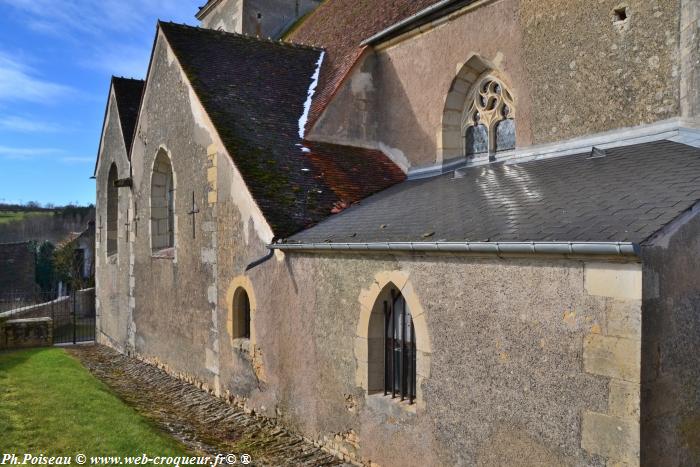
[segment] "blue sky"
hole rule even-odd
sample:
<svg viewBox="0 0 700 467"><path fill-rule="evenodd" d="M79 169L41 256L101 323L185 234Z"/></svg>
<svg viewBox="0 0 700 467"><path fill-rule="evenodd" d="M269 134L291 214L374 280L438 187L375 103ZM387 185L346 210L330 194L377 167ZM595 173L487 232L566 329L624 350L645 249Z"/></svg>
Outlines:
<svg viewBox="0 0 700 467"><path fill-rule="evenodd" d="M194 14L205 0L0 0L0 202L21 202L34 201L59 205L71 202L94 203L95 183L91 180L101 129L111 75L144 78L147 67L158 18L182 23L197 24Z"/></svg>

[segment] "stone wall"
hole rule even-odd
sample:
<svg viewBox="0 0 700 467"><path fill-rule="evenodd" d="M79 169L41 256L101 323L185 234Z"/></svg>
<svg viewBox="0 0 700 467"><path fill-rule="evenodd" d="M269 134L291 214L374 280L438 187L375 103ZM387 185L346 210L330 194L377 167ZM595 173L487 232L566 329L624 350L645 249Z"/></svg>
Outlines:
<svg viewBox="0 0 700 467"><path fill-rule="evenodd" d="M150 173L156 154L164 149L172 162L175 182L175 247L169 256L153 256L146 221L130 236L127 251L131 251L130 308L125 312L112 302L101 301L101 341L135 355L278 422L350 459L376 462L385 465L467 465L526 461L548 465L601 465L619 460L634 461L640 443L634 439L635 380L634 323L639 321L639 265L546 259L505 259L439 256L323 255L277 253L269 260L246 274L246 265L265 255L273 234L251 197L180 68L161 35L156 46L133 153L133 202L140 206L138 219L149 219ZM367 392L370 371L368 311L390 283L411 299L420 351L418 401L413 407ZM248 292L252 322L249 340L233 334L234 296L240 287ZM595 435L605 421L614 422L627 422L617 440L625 449L614 453ZM116 281L108 265L99 275L98 296L125 293L104 286L105 278ZM600 358L608 348L619 359L608 362ZM190 217L193 191L199 214Z"/></svg>
<svg viewBox="0 0 700 467"><path fill-rule="evenodd" d="M241 33L243 24L243 8L244 0L221 0L209 13L200 20L202 27L230 32Z"/></svg>
<svg viewBox="0 0 700 467"><path fill-rule="evenodd" d="M118 111L113 92L110 93L99 163L96 174L96 214L95 269L97 337L99 341L106 342L111 340L113 345L119 342L120 350L126 350L127 331L129 320L130 286L130 251L126 223L130 222L130 228L146 232L148 228L148 216L141 214L134 214L134 207L131 202L129 189L120 187L117 191L118 199L116 253L108 254L107 242L108 230L107 200L110 166L115 163L117 168L117 178L129 178L130 169L120 125ZM144 205L140 205L136 209L144 209ZM133 222L138 215L138 221Z"/></svg>
<svg viewBox="0 0 700 467"><path fill-rule="evenodd" d="M148 361L170 365L184 378L202 381L213 389L218 376L218 339L219 327L216 314L216 248L215 205L210 202L209 167L215 169L219 146L214 139L214 132L196 96L187 86L187 80L174 55L169 51L166 40L161 33L158 38L148 83L145 92L132 155L133 171L133 203L137 204L140 219L138 233L130 235L132 269L130 278L131 302L130 311L123 310L128 331L126 347ZM160 153L169 158L173 173L174 199L174 247L164 252L152 252L150 239L154 234L148 221L151 217L151 175L155 157ZM122 336L113 336L105 328L104 333L112 339L116 347L124 347ZM168 339L149 339L150 335L168 335ZM198 210L197 215L191 215L193 199Z"/></svg>
<svg viewBox="0 0 700 467"><path fill-rule="evenodd" d="M659 465L676 466L700 464L700 365L697 350L700 346L700 241L700 204L669 225L643 249L644 270L642 340L642 353L643 357L641 422L642 436L642 461L644 465Z"/></svg>
<svg viewBox="0 0 700 467"><path fill-rule="evenodd" d="M265 255L273 234L251 197L162 35L156 45L133 151L133 190L129 198L120 191L119 253L109 258L98 240L98 291L100 341L130 353L277 421L351 459L388 465L511 465L517 463L594 466L639 463L639 399L641 296L641 265L551 258L482 258L465 256L280 254L246 273L246 265ZM410 300L418 343L418 401L412 406L370 393L370 320L378 300L392 285ZM154 255L150 247L150 175L157 152L166 151L173 167L175 191L175 246L169 255ZM234 296L241 287L249 294L252 329L248 340L233 333ZM104 206L105 161L98 170L98 214ZM106 142L116 137L108 122ZM191 217L193 193L199 213ZM127 165L119 165L120 177L129 174ZM124 164L116 149L111 157ZM134 231L120 227L128 220ZM509 1L494 3L502 9Z"/></svg>
<svg viewBox="0 0 700 467"><path fill-rule="evenodd" d="M0 244L0 294L7 294L11 293L24 294L30 294L35 292L37 288L35 273L35 254L28 242L14 243Z"/></svg>
<svg viewBox="0 0 700 467"><path fill-rule="evenodd" d="M442 129L447 97L459 70L471 57L478 56L503 76L515 99L518 148L564 140L609 130L646 124L681 116L679 96L681 76L680 45L680 0L634 0L625 2L627 20L617 22L614 11L623 5L617 0L588 1L584 0L482 0L467 8L465 13L438 20L434 26L415 31L403 40L382 44L351 74L313 130L311 138L381 147L397 161L414 167L433 164L454 157L454 151L461 151L461 141L443 141ZM687 34L687 60L692 56L691 36Z"/></svg>
<svg viewBox="0 0 700 467"><path fill-rule="evenodd" d="M222 0L201 20L202 26L211 29L220 29L231 32L276 39L281 37L282 33L293 24L296 19L304 15L318 6L320 2L319 0Z"/></svg>
<svg viewBox="0 0 700 467"><path fill-rule="evenodd" d="M681 0L681 42L680 47L681 69L681 86L680 93L682 116L692 121L691 126L700 127L700 68L698 64L700 60L700 4L695 0Z"/></svg>
<svg viewBox="0 0 700 467"><path fill-rule="evenodd" d="M51 346L53 345L53 326L51 318L28 318L4 321L0 319L0 349L14 349Z"/></svg>
<svg viewBox="0 0 700 467"><path fill-rule="evenodd" d="M640 443L635 437L635 407L638 414L639 350L639 338L633 335L640 313L641 278L639 265L613 265L567 261L500 260L434 257L386 257L289 255L284 261L263 265L248 274L257 300L254 316L255 344L262 354L261 365L222 339L221 383L235 392L245 374L226 361L248 360L251 373L261 374L246 397L252 408L272 416L279 409L281 421L314 439L332 442L353 456L385 465L506 465L523 461L553 465L605 465L606 460L636 462ZM419 400L413 409L379 395L368 395L363 386L367 371L363 365L363 311L372 306L384 285L392 281L404 295L413 297L417 340L429 343L427 348L419 343ZM619 419L626 423L616 439L618 451L608 450L602 440L594 439L604 420L614 423ZM610 348L615 360L611 361L600 358Z"/></svg>

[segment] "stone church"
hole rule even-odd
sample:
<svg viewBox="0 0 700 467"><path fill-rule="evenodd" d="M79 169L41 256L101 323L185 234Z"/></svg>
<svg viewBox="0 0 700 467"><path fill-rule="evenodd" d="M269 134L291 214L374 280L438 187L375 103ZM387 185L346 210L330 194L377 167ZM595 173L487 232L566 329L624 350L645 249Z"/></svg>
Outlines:
<svg viewBox="0 0 700 467"><path fill-rule="evenodd" d="M275 421L353 462L389 466L551 465L564 466L700 465L700 2L693 0L211 0L197 12L200 28L159 21L146 80L112 78L95 171L97 190L96 277L99 342L149 362Z"/></svg>

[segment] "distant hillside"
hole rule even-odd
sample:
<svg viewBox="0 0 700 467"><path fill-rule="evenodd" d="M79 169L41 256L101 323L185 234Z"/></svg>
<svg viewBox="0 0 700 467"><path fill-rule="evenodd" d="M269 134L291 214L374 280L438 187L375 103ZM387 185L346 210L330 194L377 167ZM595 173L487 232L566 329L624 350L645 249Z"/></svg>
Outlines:
<svg viewBox="0 0 700 467"><path fill-rule="evenodd" d="M90 221L95 221L95 211L93 206L84 207L76 206L69 206L54 208L44 208L32 205L14 205L0 204L0 243L9 243L31 241L43 242L47 240L55 244L72 232L84 231Z"/></svg>

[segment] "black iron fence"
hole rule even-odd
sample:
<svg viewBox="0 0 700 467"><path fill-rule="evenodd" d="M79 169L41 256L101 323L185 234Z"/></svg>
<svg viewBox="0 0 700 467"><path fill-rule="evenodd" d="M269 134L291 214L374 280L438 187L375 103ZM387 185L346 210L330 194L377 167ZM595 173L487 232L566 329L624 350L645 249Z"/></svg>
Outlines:
<svg viewBox="0 0 700 467"><path fill-rule="evenodd" d="M33 318L52 318L54 344L67 344L91 341L95 340L95 298L94 289L85 289L71 292L66 295L59 296L55 293L26 293L18 292L0 293L0 320L11 320Z"/></svg>

